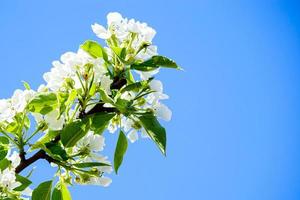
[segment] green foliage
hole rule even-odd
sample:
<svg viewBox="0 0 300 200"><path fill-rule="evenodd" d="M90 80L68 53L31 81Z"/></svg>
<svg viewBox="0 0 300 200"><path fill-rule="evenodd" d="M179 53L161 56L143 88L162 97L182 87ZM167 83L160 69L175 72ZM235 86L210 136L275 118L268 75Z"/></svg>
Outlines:
<svg viewBox="0 0 300 200"><path fill-rule="evenodd" d="M181 69L174 61L166 57L162 56L153 56L153 57L146 61L139 63L135 63L131 65L131 68L136 70L143 71L151 71L156 69L160 67L171 68L177 69Z"/></svg>
<svg viewBox="0 0 300 200"><path fill-rule="evenodd" d="M95 134L102 134L105 129L106 129L109 122L115 115L115 113L96 113L95 115L89 116L91 120L91 124L90 126L91 130L95 132Z"/></svg>
<svg viewBox="0 0 300 200"><path fill-rule="evenodd" d="M114 166L116 174L118 173L119 168L121 165L123 161L123 158L127 150L128 144L127 138L123 132L124 131L120 131L119 137L117 143L114 156Z"/></svg>
<svg viewBox="0 0 300 200"><path fill-rule="evenodd" d="M160 100L165 99L160 82L153 82L153 76L160 67L176 69L181 69L174 61L164 56L156 55L156 51L149 38L142 36L137 32L130 32L120 39L114 27L108 27L108 33L98 37L105 37L107 46L103 48L98 42L90 40L85 41L80 47L84 52L72 53L68 52L61 57L61 61L53 64L54 68L44 76L48 86L39 87L38 92L33 91L27 82L23 82L25 91L18 90L12 98L2 102L7 108L4 118L0 112L0 132L4 135L0 137L0 171L12 170L8 172L16 173L16 179L21 185L10 192L0 185L0 199L4 193L5 200L20 200L22 193L31 183L29 177L32 172L26 177L20 175L21 171L39 159L44 159L49 162L57 165L57 170L52 181L43 182L34 190L32 196L32 200L72 200L68 187L74 183L89 184L93 183L107 186L110 182L104 174L112 170L110 162L104 157L98 153L104 149L104 132L107 128L111 133L120 130L114 154L114 170L117 175L128 148L128 141L126 134L133 130L136 134L145 131L158 147L162 153L166 156L166 129L158 122L157 117L170 116L169 109L160 104ZM11 156L7 154L11 148L17 149L18 153ZM19 153L21 164L15 167L16 157ZM139 70L140 80L132 74ZM128 135L131 142L135 140L135 135ZM149 55L155 55L146 61ZM155 91L156 87L160 87L159 91ZM32 115L36 121L32 123ZM56 184L52 191L52 183ZM35 124L36 128L29 128ZM151 31L151 28L143 31Z"/></svg>
<svg viewBox="0 0 300 200"><path fill-rule="evenodd" d="M152 113L148 113L139 117L139 119L142 125L145 129L148 134L151 138L156 144L159 148L161 152L165 155L166 155L166 133L165 128L162 127L156 118Z"/></svg>
<svg viewBox="0 0 300 200"><path fill-rule="evenodd" d="M97 58L102 58L106 61L108 61L108 56L103 47L98 43L94 41L89 40L88 39L85 43L80 46L80 47L92 56L92 57Z"/></svg>
<svg viewBox="0 0 300 200"><path fill-rule="evenodd" d="M39 113L43 115L45 115L57 108L58 103L57 101L57 97L55 93L50 93L50 92L48 93L41 93L36 96L28 105L28 109L32 112L35 113Z"/></svg>
<svg viewBox="0 0 300 200"><path fill-rule="evenodd" d="M32 200L50 200L51 198L52 182L53 181L47 181L42 183L35 189L34 190L32 194Z"/></svg>
<svg viewBox="0 0 300 200"><path fill-rule="evenodd" d="M43 149L49 154L51 154L49 155L55 158L55 159L64 161L68 160L68 156L65 149L59 144L55 142L50 142L45 144L46 149Z"/></svg>
<svg viewBox="0 0 300 200"><path fill-rule="evenodd" d="M8 137L0 136L0 160L3 160L6 156L8 152L8 149L9 145L8 147L9 143L9 140L6 138Z"/></svg>
<svg viewBox="0 0 300 200"><path fill-rule="evenodd" d="M62 200L71 200L72 198L70 193L67 187L67 186L63 180L61 182L61 194Z"/></svg>
<svg viewBox="0 0 300 200"><path fill-rule="evenodd" d="M82 138L86 135L89 130L90 124L89 126L89 121L86 117L85 119L82 119L74 121L66 125L62 131L61 132L61 140L64 146L67 147L72 147Z"/></svg>
<svg viewBox="0 0 300 200"><path fill-rule="evenodd" d="M38 149L36 148L41 148L42 146L43 145L49 142L59 135L61 131L56 131L50 130L38 140L37 141L36 143L31 146L31 150Z"/></svg>
<svg viewBox="0 0 300 200"><path fill-rule="evenodd" d="M2 171L6 169L10 164L11 162L7 159L5 158L1 160L0 163L0 170Z"/></svg>
<svg viewBox="0 0 300 200"><path fill-rule="evenodd" d="M53 189L52 195L52 199L50 200L63 200L63 199L62 195L61 190L56 187Z"/></svg>
<svg viewBox="0 0 300 200"><path fill-rule="evenodd" d="M17 174L16 177L16 181L20 182L21 184L21 185L13 190L17 191L22 191L26 189L26 188L33 182L29 180L29 179Z"/></svg>

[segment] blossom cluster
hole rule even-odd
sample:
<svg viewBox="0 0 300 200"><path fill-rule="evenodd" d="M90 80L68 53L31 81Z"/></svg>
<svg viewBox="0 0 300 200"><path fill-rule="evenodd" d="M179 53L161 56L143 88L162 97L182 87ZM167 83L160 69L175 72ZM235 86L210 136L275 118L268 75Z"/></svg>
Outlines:
<svg viewBox="0 0 300 200"><path fill-rule="evenodd" d="M31 181L20 174L25 168L32 164L34 159L44 159L51 163L51 166L57 168L56 176L58 180L52 191L52 185L54 181L47 181L39 185L32 193L32 198L42 195L44 190L48 188L54 199L59 197L71 199L67 186L75 184L109 186L112 181L107 175L113 171L117 173L122 162L128 146L127 141L133 142L137 141L139 137L152 139L164 155L166 150L166 132L157 119L168 121L172 118L172 111L161 101L170 98L164 93L162 82L153 78L162 67L180 69L174 61L158 54L156 46L152 44L156 31L145 23L131 19L123 18L120 13L113 12L107 15L107 26L103 26L96 23L92 25L92 29L96 36L106 42L104 47L95 41L89 40L83 43L77 51L64 53L59 60L53 62L51 70L43 75L46 84L40 85L36 91L32 90L29 84L24 82L25 90L16 90L11 98L0 100L0 131L2 135L0 139L0 197L10 199L27 199L31 194L30 185ZM111 133L119 131L119 135L115 150L113 164L102 153L105 146L105 130ZM25 157L32 154L30 158Z"/></svg>

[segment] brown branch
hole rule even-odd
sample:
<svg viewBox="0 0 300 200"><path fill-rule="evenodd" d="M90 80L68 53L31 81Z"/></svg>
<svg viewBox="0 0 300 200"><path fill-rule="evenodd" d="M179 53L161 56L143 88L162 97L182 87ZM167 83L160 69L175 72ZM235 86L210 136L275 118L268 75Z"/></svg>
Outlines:
<svg viewBox="0 0 300 200"><path fill-rule="evenodd" d="M50 164L50 162L54 162L55 160L49 156L48 156L44 150L39 150L38 152L33 155L33 156L28 159L22 160L18 167L17 167L15 171L16 173L20 173L22 171L30 165L34 163L35 162L40 159L44 159L48 161Z"/></svg>

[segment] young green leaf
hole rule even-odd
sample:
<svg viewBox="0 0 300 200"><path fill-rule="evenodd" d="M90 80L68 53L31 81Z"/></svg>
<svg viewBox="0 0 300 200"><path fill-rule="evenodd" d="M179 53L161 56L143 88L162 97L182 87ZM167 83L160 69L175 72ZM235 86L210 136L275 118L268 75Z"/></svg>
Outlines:
<svg viewBox="0 0 300 200"><path fill-rule="evenodd" d="M22 81L23 84L26 90L31 90L31 88L28 82L24 81Z"/></svg>
<svg viewBox="0 0 300 200"><path fill-rule="evenodd" d="M8 148L9 142L8 138L4 137L5 136L0 136L0 160L3 160L6 156L8 152Z"/></svg>
<svg viewBox="0 0 300 200"><path fill-rule="evenodd" d="M5 158L1 160L0 163L0 170L2 171L6 169L11 163L8 159Z"/></svg>
<svg viewBox="0 0 300 200"><path fill-rule="evenodd" d="M114 168L117 175L119 168L121 165L123 161L123 158L127 150L128 142L126 137L122 130L120 132L119 137L117 143L116 150L115 148L114 161Z"/></svg>
<svg viewBox="0 0 300 200"><path fill-rule="evenodd" d="M52 181L47 181L42 183L35 189L34 190L32 194L32 200L50 200L51 198Z"/></svg>
<svg viewBox="0 0 300 200"><path fill-rule="evenodd" d="M13 190L17 191L22 191L26 189L32 182L28 179L18 174L16 174L16 181L22 184L18 187Z"/></svg>
<svg viewBox="0 0 300 200"><path fill-rule="evenodd" d="M146 80L133 83L123 87L122 89L118 92L123 93L127 91L135 91L135 92L140 90L141 89L146 88L151 80L154 80L152 79L148 80Z"/></svg>
<svg viewBox="0 0 300 200"><path fill-rule="evenodd" d="M126 62L124 61L126 54L126 48L124 48L112 46L111 48L113 51L117 56L120 60Z"/></svg>
<svg viewBox="0 0 300 200"><path fill-rule="evenodd" d="M41 145L42 145L49 142L59 135L60 133L60 131L57 131L49 130L46 134L41 137L36 143L31 146L30 150L33 150L41 147Z"/></svg>
<svg viewBox="0 0 300 200"><path fill-rule="evenodd" d="M83 44L80 47L88 53L94 58L103 58L107 63L108 61L108 57L106 52L102 46L96 42L94 41L89 40L87 41Z"/></svg>
<svg viewBox="0 0 300 200"><path fill-rule="evenodd" d="M95 133L96 134L102 134L105 129L106 129L108 125L110 120L115 116L115 113L97 113L95 114L90 116L91 122L91 131L92 129Z"/></svg>
<svg viewBox="0 0 300 200"><path fill-rule="evenodd" d="M103 102L108 103L114 105L114 101L113 100L104 90L99 88L98 90L100 94L101 98Z"/></svg>
<svg viewBox="0 0 300 200"><path fill-rule="evenodd" d="M159 148L161 152L165 155L166 155L166 133L165 128L162 127L154 115L150 113L148 113L139 117L139 119L142 125L145 129L148 134L151 138L156 144Z"/></svg>
<svg viewBox="0 0 300 200"><path fill-rule="evenodd" d="M48 93L41 93L34 97L34 98L28 105L29 110L34 113L39 113L43 115L45 115L57 108L57 104L58 106L57 97L55 93L46 92Z"/></svg>
<svg viewBox="0 0 300 200"><path fill-rule="evenodd" d="M110 166L109 164L96 162L88 162L84 163L79 163L73 164L74 167L81 168L97 167L104 166Z"/></svg>
<svg viewBox="0 0 300 200"><path fill-rule="evenodd" d="M136 70L143 71L151 71L156 69L160 67L171 68L177 69L181 69L174 61L166 57L162 56L154 56L148 60L141 63L135 63L131 65L131 68Z"/></svg>
<svg viewBox="0 0 300 200"><path fill-rule="evenodd" d="M85 118L86 119L78 120L72 122L65 126L61 132L61 140L62 142L65 147L73 147L80 139L86 135L89 129L89 120Z"/></svg>
<svg viewBox="0 0 300 200"><path fill-rule="evenodd" d="M67 187L67 186L63 180L61 182L61 192L62 196L61 194L62 200L72 200L71 194L70 193Z"/></svg>

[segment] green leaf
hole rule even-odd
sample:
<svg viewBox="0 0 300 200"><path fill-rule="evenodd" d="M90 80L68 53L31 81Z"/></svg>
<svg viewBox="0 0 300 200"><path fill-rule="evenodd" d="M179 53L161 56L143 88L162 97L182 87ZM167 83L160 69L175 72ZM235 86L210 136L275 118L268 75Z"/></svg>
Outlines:
<svg viewBox="0 0 300 200"><path fill-rule="evenodd" d="M33 150L41 147L41 145L42 145L49 142L59 135L60 133L60 131L57 131L49 130L46 134L41 137L36 143L31 146L30 150Z"/></svg>
<svg viewBox="0 0 300 200"><path fill-rule="evenodd" d="M8 152L9 139L3 136L0 136L0 160L3 160L6 156Z"/></svg>
<svg viewBox="0 0 300 200"><path fill-rule="evenodd" d="M124 99L118 98L115 104L115 105L120 112L125 115L127 115L131 108L133 102L131 101L129 101Z"/></svg>
<svg viewBox="0 0 300 200"><path fill-rule="evenodd" d="M11 123L7 125L6 130L7 132L15 134L19 129L19 123L15 121L11 122Z"/></svg>
<svg viewBox="0 0 300 200"><path fill-rule="evenodd" d="M135 83L135 80L130 69L131 68L127 68L125 72L125 75L128 83L130 84Z"/></svg>
<svg viewBox="0 0 300 200"><path fill-rule="evenodd" d="M62 197L61 190L55 187L53 190L52 195L52 200L63 200Z"/></svg>
<svg viewBox="0 0 300 200"><path fill-rule="evenodd" d="M110 166L109 164L96 162L88 162L84 163L79 163L73 164L74 167L81 168L97 167L104 166Z"/></svg>
<svg viewBox="0 0 300 200"><path fill-rule="evenodd" d="M122 88L121 87L120 93L123 93L127 91L135 91L135 92L148 87L149 82L150 82L154 79L152 78L148 79L150 80L146 80L133 83L126 86Z"/></svg>
<svg viewBox="0 0 300 200"><path fill-rule="evenodd" d="M100 94L102 101L106 103L110 103L110 104L114 105L114 101L113 100L104 90L99 88L98 90Z"/></svg>
<svg viewBox="0 0 300 200"><path fill-rule="evenodd" d="M22 191L26 189L32 182L28 179L18 174L16 174L16 181L21 183L21 186L18 187L13 190L17 191Z"/></svg>
<svg viewBox="0 0 300 200"><path fill-rule="evenodd" d="M115 151L114 158L114 166L116 174L118 173L119 168L121 165L123 161L123 158L127 150L128 144L127 138L123 132L124 131L120 131L120 132L117 144Z"/></svg>
<svg viewBox="0 0 300 200"><path fill-rule="evenodd" d="M124 48L112 46L111 48L113 51L117 56L117 57L123 61L124 61L124 60L126 56L126 48Z"/></svg>
<svg viewBox="0 0 300 200"><path fill-rule="evenodd" d="M61 188L62 200L72 200L72 198L70 193L67 187L67 186L64 181L61 181Z"/></svg>
<svg viewBox="0 0 300 200"><path fill-rule="evenodd" d="M55 93L45 92L43 93L41 93L36 96L35 97L28 105L29 110L34 113L39 113L43 115L45 115L57 108L58 103L57 101L57 97Z"/></svg>
<svg viewBox="0 0 300 200"><path fill-rule="evenodd" d="M46 152L51 154L49 155L57 159L65 161L68 160L68 157L66 152L65 149L62 148L58 143L54 142L50 142L44 145L46 146L46 147L49 151Z"/></svg>
<svg viewBox="0 0 300 200"><path fill-rule="evenodd" d="M166 155L166 133L165 128L162 127L156 118L153 114L148 113L139 117L141 124L145 129L148 134L151 138L156 144L164 155Z"/></svg>
<svg viewBox="0 0 300 200"><path fill-rule="evenodd" d="M31 88L28 82L24 81L22 81L24 86L26 90L31 90Z"/></svg>
<svg viewBox="0 0 300 200"><path fill-rule="evenodd" d="M80 139L86 135L89 129L89 121L87 118L83 118L85 119L75 121L70 123L64 127L61 133L61 140L64 146L67 147L73 147Z"/></svg>
<svg viewBox="0 0 300 200"><path fill-rule="evenodd" d="M108 125L110 120L115 116L115 113L97 113L95 114L90 116L91 122L91 127L90 127L95 133L96 134L102 134L105 129L106 129Z"/></svg>
<svg viewBox="0 0 300 200"><path fill-rule="evenodd" d="M94 58L103 58L107 63L108 61L108 57L106 52L102 46L96 42L94 41L89 40L87 41L83 44L80 47L88 53Z"/></svg>
<svg viewBox="0 0 300 200"><path fill-rule="evenodd" d="M52 181L47 181L42 183L35 189L34 190L32 194L32 200L49 200L51 199L51 195Z"/></svg>
<svg viewBox="0 0 300 200"><path fill-rule="evenodd" d="M156 69L160 67L171 68L177 69L181 69L174 61L166 57L162 56L154 56L148 60L141 63L135 63L131 65L131 68L136 70L143 71L151 71Z"/></svg>
<svg viewBox="0 0 300 200"><path fill-rule="evenodd" d="M77 96L77 91L74 89L72 90L68 93L62 92L58 92L57 97L58 97L59 113L58 120L61 116L72 103L73 103Z"/></svg>
<svg viewBox="0 0 300 200"><path fill-rule="evenodd" d="M1 160L0 163L0 170L2 171L6 169L11 163L8 159L5 158Z"/></svg>

